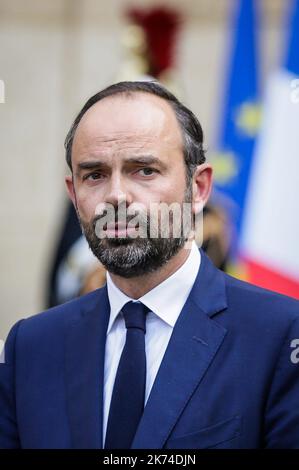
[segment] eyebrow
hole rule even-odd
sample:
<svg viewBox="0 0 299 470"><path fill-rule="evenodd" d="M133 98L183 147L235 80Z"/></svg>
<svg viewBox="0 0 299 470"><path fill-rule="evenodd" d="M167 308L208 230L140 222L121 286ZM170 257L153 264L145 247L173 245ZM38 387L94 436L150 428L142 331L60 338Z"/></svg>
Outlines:
<svg viewBox="0 0 299 470"><path fill-rule="evenodd" d="M124 162L125 164L128 163L134 164L145 165L155 164L159 166L164 169L166 169L166 165L158 158L151 155L141 155L143 156L130 157L125 159ZM87 170L99 168L107 168L107 164L105 162L96 160L92 160L90 161L85 161L78 164L78 169L77 174L78 174L83 170Z"/></svg>

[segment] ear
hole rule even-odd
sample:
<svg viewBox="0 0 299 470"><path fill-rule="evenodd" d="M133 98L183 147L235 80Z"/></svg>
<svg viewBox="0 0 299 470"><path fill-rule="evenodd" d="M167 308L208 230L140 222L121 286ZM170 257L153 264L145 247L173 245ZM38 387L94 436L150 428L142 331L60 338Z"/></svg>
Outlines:
<svg viewBox="0 0 299 470"><path fill-rule="evenodd" d="M65 181L68 194L71 200L75 207L76 209L77 205L76 200L76 196L74 186L73 176L72 175L68 175L66 176L65 177Z"/></svg>
<svg viewBox="0 0 299 470"><path fill-rule="evenodd" d="M193 178L193 210L194 214L200 213L207 202L209 198L211 192L212 184L212 166L208 163L203 163L197 167L194 173Z"/></svg>

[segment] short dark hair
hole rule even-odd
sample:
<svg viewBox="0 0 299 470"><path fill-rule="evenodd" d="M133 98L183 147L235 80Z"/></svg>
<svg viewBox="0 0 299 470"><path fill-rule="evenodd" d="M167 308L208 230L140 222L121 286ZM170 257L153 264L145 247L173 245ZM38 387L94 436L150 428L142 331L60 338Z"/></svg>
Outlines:
<svg viewBox="0 0 299 470"><path fill-rule="evenodd" d="M123 94L128 96L133 93L140 92L150 93L160 97L168 102L172 107L175 113L182 132L184 146L183 150L188 179L192 178L193 172L197 166L205 162L205 152L203 148L203 133L201 125L195 115L185 106L169 91L163 86L155 81L124 81L112 85L99 92L90 98L83 107L75 119L69 131L65 140L66 160L69 167L72 172L72 163L71 159L73 139L77 128L83 116L89 108L102 99L119 94Z"/></svg>

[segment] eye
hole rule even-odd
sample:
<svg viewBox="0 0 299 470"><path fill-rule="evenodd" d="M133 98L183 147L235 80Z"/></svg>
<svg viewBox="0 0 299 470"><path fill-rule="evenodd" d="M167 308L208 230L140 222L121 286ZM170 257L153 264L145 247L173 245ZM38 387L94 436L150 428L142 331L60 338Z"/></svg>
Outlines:
<svg viewBox="0 0 299 470"><path fill-rule="evenodd" d="M142 175L140 176L152 176L153 174L158 172L157 170L149 167L144 167L146 168L140 168L142 169L138 170L138 173ZM140 173L143 172L143 174Z"/></svg>
<svg viewBox="0 0 299 470"><path fill-rule="evenodd" d="M98 172L94 172L84 175L83 178L84 182L86 180L91 180L93 181L98 180L103 178L103 174L97 171Z"/></svg>

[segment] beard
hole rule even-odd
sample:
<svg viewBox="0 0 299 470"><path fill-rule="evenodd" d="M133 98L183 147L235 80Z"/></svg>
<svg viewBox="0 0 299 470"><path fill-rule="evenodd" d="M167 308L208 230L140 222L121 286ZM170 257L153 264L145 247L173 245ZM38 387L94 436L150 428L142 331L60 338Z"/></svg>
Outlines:
<svg viewBox="0 0 299 470"><path fill-rule="evenodd" d="M157 271L179 252L184 246L192 229L184 223L182 212L181 213L181 219L182 235L177 237L172 236L173 221L170 216L170 236L166 237L150 237L150 217L144 214L141 214L142 225L146 232L146 236L133 238L129 237L116 238L100 237L97 231L97 222L100 220L99 216L94 217L89 223L78 217L84 234L91 250L95 256L104 266L110 272L125 278L130 278ZM191 187L187 187L183 203L191 203ZM126 216L126 223L128 224L132 218Z"/></svg>

